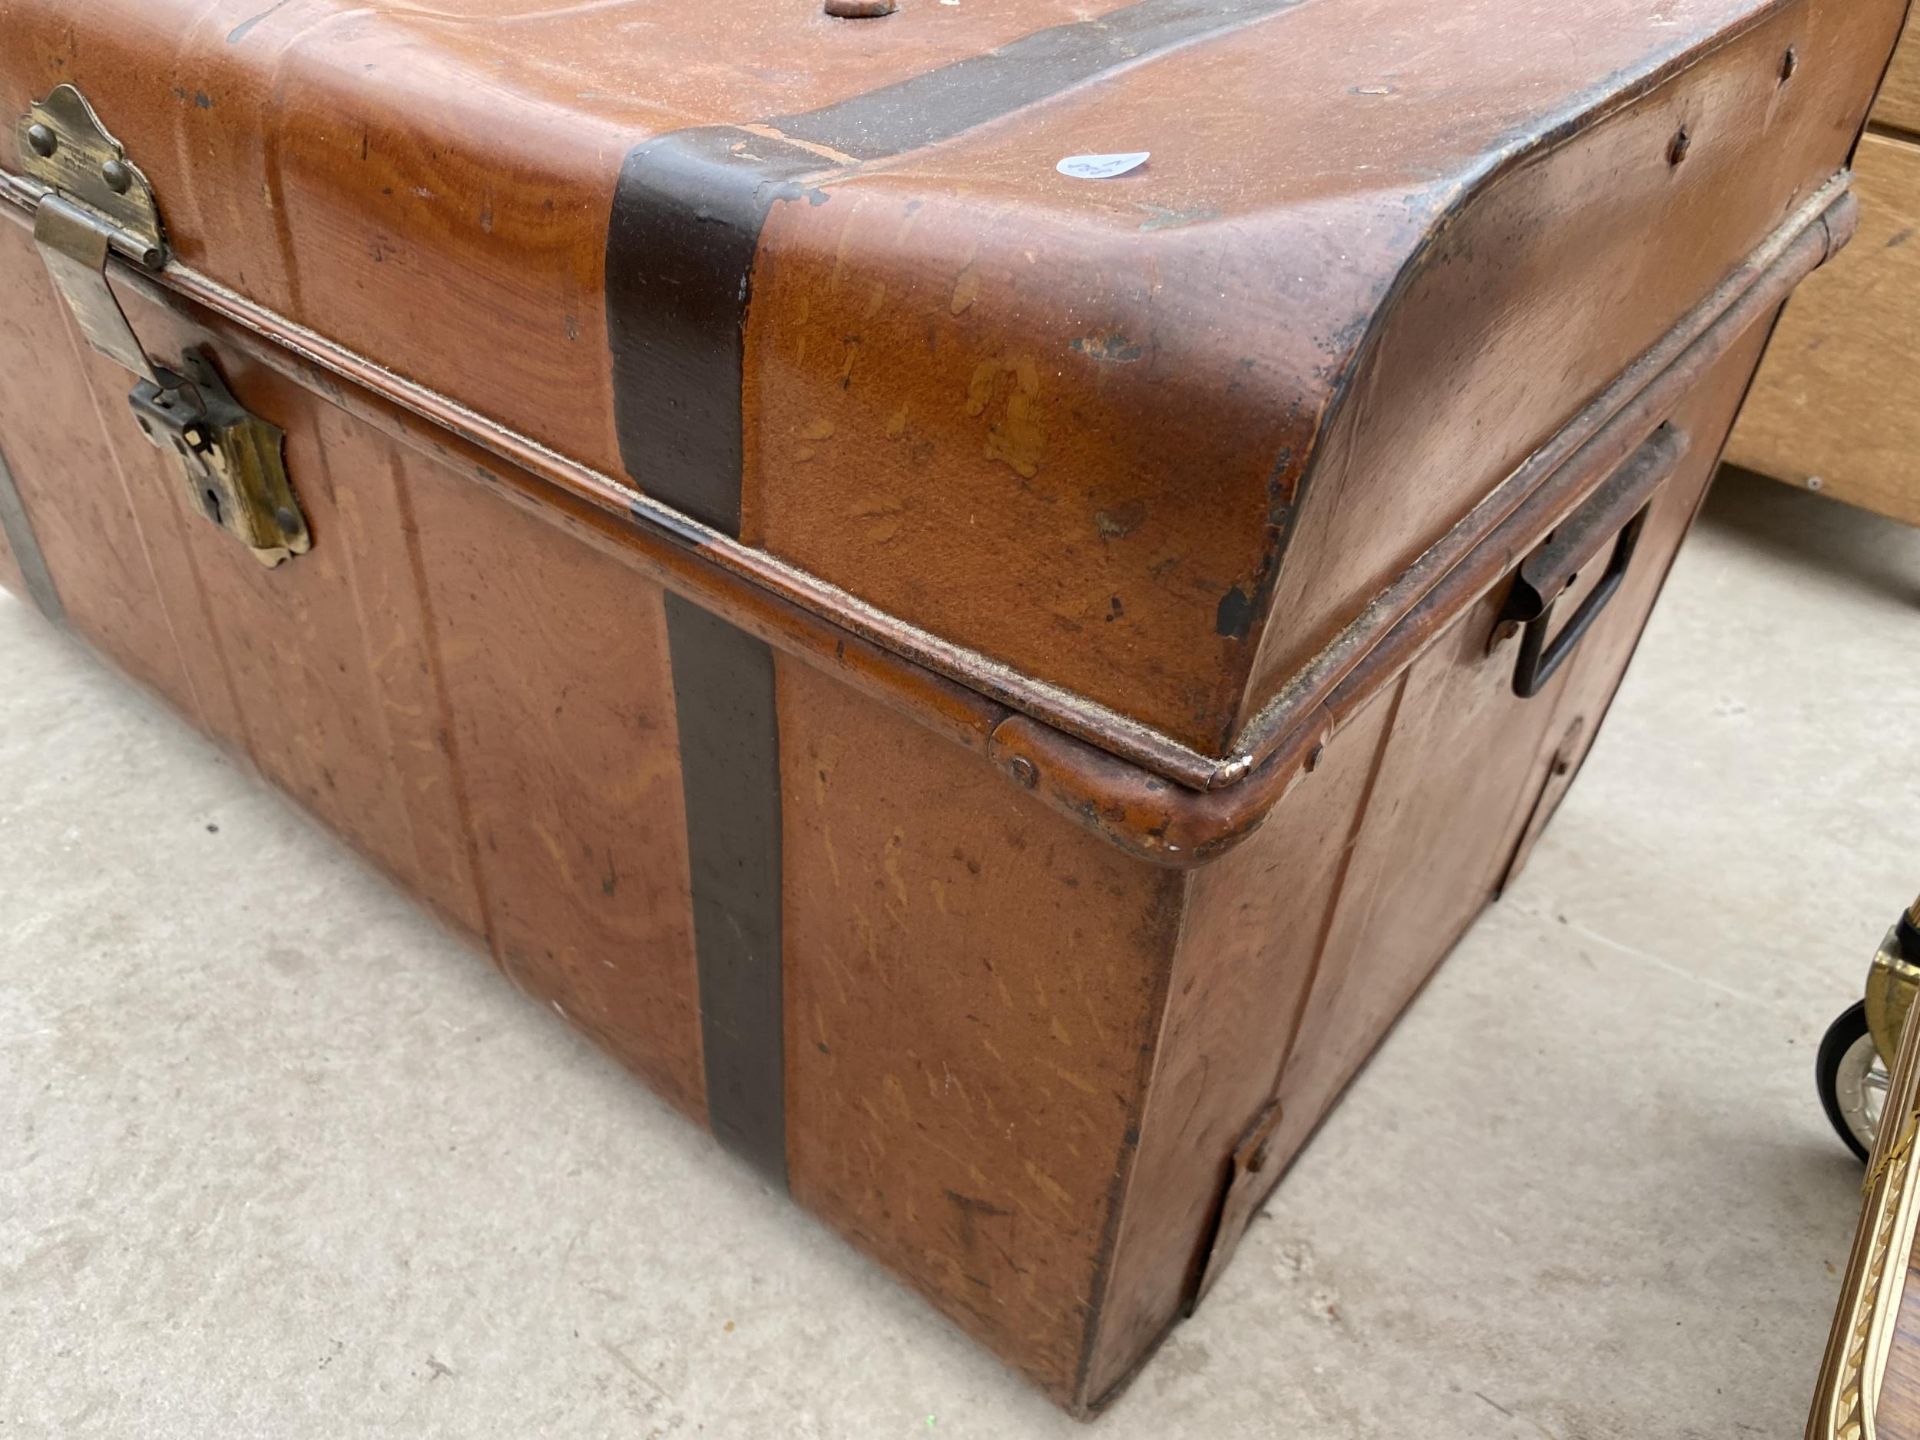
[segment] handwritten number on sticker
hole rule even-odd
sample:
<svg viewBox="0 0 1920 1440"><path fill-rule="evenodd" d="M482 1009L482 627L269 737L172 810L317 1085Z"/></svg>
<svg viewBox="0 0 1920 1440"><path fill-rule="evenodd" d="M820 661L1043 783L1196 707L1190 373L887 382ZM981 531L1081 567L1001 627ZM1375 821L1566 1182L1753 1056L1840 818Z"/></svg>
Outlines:
<svg viewBox="0 0 1920 1440"><path fill-rule="evenodd" d="M1137 168L1149 159L1150 151L1108 154L1090 154L1070 156L1059 161L1056 167L1058 172L1071 178L1086 179L1108 179L1123 175Z"/></svg>

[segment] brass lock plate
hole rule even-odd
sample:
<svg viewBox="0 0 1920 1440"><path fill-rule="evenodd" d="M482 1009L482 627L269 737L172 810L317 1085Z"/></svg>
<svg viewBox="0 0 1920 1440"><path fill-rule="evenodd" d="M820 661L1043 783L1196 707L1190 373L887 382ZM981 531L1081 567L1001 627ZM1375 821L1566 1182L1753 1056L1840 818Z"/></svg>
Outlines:
<svg viewBox="0 0 1920 1440"><path fill-rule="evenodd" d="M242 407L227 388L204 348L185 352L182 373L155 366L155 378L140 380L128 398L141 429L157 447L175 454L191 506L245 544L264 565L273 566L312 547L303 512L291 490L282 461L283 431Z"/></svg>
<svg viewBox="0 0 1920 1440"><path fill-rule="evenodd" d="M17 127L22 163L30 177L45 187L36 204L34 239L53 282L90 346L137 377L129 401L143 430L156 446L174 455L192 508L236 537L261 563L273 566L312 547L307 522L284 472L282 430L245 409L232 395L205 349L188 350L177 369L155 362L133 330L106 275L113 253L146 270L161 270L170 258L153 188L77 89L61 84L30 108Z"/></svg>

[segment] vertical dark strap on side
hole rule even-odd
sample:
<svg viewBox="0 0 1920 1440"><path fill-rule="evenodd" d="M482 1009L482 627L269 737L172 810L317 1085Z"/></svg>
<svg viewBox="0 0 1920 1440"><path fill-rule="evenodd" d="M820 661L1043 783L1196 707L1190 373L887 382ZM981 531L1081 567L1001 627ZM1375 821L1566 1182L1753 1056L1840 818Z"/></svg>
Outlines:
<svg viewBox="0 0 1920 1440"><path fill-rule="evenodd" d="M3 455L0 455L0 529L22 574L29 596L48 619L58 622L64 619L64 610L12 475Z"/></svg>
<svg viewBox="0 0 1920 1440"><path fill-rule="evenodd" d="M719 1140L784 1189L787 1184L783 1023L780 777L773 655L767 644L669 592L665 604L684 789L709 1126Z"/></svg>
<svg viewBox="0 0 1920 1440"><path fill-rule="evenodd" d="M610 219L605 278L617 434L625 469L650 495L726 534L738 537L741 527L742 446L741 392L749 280L765 216L775 201L801 195L793 177L831 167L816 154L729 128L714 127L670 133L639 146L625 158Z"/></svg>

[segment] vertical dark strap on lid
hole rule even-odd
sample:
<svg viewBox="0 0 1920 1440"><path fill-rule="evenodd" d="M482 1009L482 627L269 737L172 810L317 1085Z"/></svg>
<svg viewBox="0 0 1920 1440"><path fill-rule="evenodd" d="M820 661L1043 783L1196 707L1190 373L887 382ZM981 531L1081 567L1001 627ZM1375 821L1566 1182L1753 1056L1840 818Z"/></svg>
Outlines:
<svg viewBox="0 0 1920 1440"><path fill-rule="evenodd" d="M787 1183L783 1024L781 798L773 655L767 644L669 592L665 600L684 792L709 1126L717 1138L784 1189Z"/></svg>
<svg viewBox="0 0 1920 1440"><path fill-rule="evenodd" d="M1031 32L1001 46L814 110L764 119L754 130L728 125L669 132L637 145L624 159L611 207L604 276L617 440L626 472L648 495L729 536L740 536L743 445L741 393L745 325L754 262L766 216L778 200L827 203L827 191L807 183L947 140L1107 74L1247 25L1297 5L1301 0L1139 0L1105 14Z"/></svg>

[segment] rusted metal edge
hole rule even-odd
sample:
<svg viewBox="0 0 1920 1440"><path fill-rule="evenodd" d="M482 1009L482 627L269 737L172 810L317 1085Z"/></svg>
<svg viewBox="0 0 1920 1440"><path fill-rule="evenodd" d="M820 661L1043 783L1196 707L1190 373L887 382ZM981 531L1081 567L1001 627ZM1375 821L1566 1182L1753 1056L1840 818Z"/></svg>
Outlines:
<svg viewBox="0 0 1920 1440"><path fill-rule="evenodd" d="M1638 102L1787 10L1795 0L1770 0L1699 47L1670 49L1625 83L1615 74L1584 94L1577 94L1530 131L1517 132L1455 183L1452 198L1403 259L1356 341L1337 366L1310 446L1287 509L1296 517L1317 482L1317 451L1335 423L1406 291L1426 270L1430 258L1452 225L1502 180ZM1270 754L1284 725L1283 703L1299 674L1248 714L1240 712L1208 789L1237 783ZM1271 601L1292 543L1293 523L1273 530L1261 568L1256 609L1260 618L1255 643L1271 620ZM1581 424L1596 426L1606 417L1591 404L1558 433L1572 442L1568 453L1587 438ZM1374 610L1370 604L1334 640L1334 645Z"/></svg>
<svg viewBox="0 0 1920 1440"><path fill-rule="evenodd" d="M1646 438L1707 370L1850 236L1857 210L1850 194L1844 194L1773 253L1773 258L1717 316L1576 449L1516 500L1507 495L1495 520L1477 527L1477 542L1426 556L1371 611L1368 632L1332 678L1290 709L1265 758L1235 785L1196 795L1021 714L1011 715L993 731L989 755L1015 780L1098 834L1160 863L1184 867L1200 864L1241 842L1314 764L1325 740L1385 684L1404 670L1451 619L1501 579Z"/></svg>
<svg viewBox="0 0 1920 1440"><path fill-rule="evenodd" d="M1588 432L1584 445L1550 444L1539 453L1563 458L1525 464L1379 598L1295 685L1262 713L1259 745L1225 761L1196 752L1137 721L887 615L840 589L658 504L629 486L506 428L177 264L157 275L115 262L113 277L163 304L183 298L255 359L423 453L456 464L523 507L552 520L777 647L821 663L848 683L995 761L1013 781L1117 845L1155 863L1190 869L1245 839L1306 769L1316 748L1376 686L1402 670L1436 631L1435 617L1453 613L1492 583L1639 442L1700 373L1851 234L1854 211L1844 172L1819 194L1825 213L1801 211L1607 393L1629 392L1596 429L1577 419L1564 433ZM27 223L38 188L0 171L0 211Z"/></svg>
<svg viewBox="0 0 1920 1440"><path fill-rule="evenodd" d="M1282 746L1283 738L1320 705L1385 632L1400 622L1445 575L1510 516L1547 478L1568 464L1595 435L1727 315L1774 286L1782 300L1798 280L1839 248L1852 233L1851 172L1842 171L1816 192L1708 295L1414 562L1273 696L1240 732L1233 757L1221 767L1221 783L1236 783L1233 766L1249 771ZM1818 257L1784 278L1774 273L1786 255L1800 255L1809 232L1830 240ZM1846 209L1845 232L1834 239L1830 211ZM1762 296L1753 308L1764 311L1768 304Z"/></svg>
<svg viewBox="0 0 1920 1440"><path fill-rule="evenodd" d="M1503 179L1626 109L1769 22L1794 0L1770 0L1701 47L1670 52L1626 84L1611 76L1596 91L1570 100L1557 115L1484 156L1476 170L1461 178L1448 205L1404 259L1362 333L1337 370L1316 435L1329 435L1360 371L1381 342L1390 317L1454 222ZM1379 598L1362 610L1319 655L1237 725L1223 760L1207 788L1233 784L1266 759L1292 715L1310 706L1313 695L1299 683L1331 652L1352 653L1343 643L1357 626L1378 630ZM1651 373L1649 350L1553 437L1563 456L1575 450L1611 412L1605 403L1611 398L1616 409L1630 394L1629 376ZM1728 291L1727 282L1682 318L1654 349L1677 338L1692 338L1688 326L1711 318L1714 298ZM1745 259L1744 270L1774 242L1792 234L1796 220L1818 207L1811 199ZM1291 525L1268 557L1266 587L1276 584L1293 536ZM1315 456L1309 455L1291 503L1296 515L1316 481ZM1471 511L1455 528L1475 518ZM1435 547L1448 544L1451 531ZM1533 467L1534 455L1521 468Z"/></svg>

